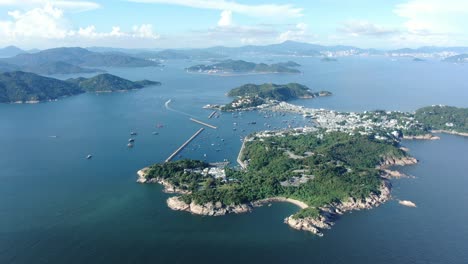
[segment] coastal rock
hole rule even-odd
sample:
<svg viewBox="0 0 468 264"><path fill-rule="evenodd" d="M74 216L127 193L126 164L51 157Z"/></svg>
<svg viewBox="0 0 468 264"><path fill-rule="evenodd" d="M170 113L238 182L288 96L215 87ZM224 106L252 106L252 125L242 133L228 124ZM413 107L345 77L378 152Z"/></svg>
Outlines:
<svg viewBox="0 0 468 264"><path fill-rule="evenodd" d="M384 169L382 172L383 172L382 178L383 177L388 179L397 178L404 178L409 177L409 176L405 174L395 170Z"/></svg>
<svg viewBox="0 0 468 264"><path fill-rule="evenodd" d="M418 163L418 160L413 157L406 156L406 157L399 158L389 157L384 158L380 166L382 168L386 168L392 166L400 166L413 165Z"/></svg>
<svg viewBox="0 0 468 264"><path fill-rule="evenodd" d="M180 211L188 211L186 210L190 209L190 205L186 203L179 199L179 197L171 197L167 199L167 206L173 210Z"/></svg>
<svg viewBox="0 0 468 264"><path fill-rule="evenodd" d="M224 205L220 202L209 202L205 204L198 204L194 202L188 204L181 200L179 196L171 197L167 199L167 206L173 210L182 211L186 211L196 215L219 216L224 215L229 213L233 213L237 214L250 212L252 207L246 204L236 205L230 205L228 206Z"/></svg>
<svg viewBox="0 0 468 264"><path fill-rule="evenodd" d="M468 133L453 131L455 130L433 130L432 133L442 133L456 135L461 136L468 137Z"/></svg>
<svg viewBox="0 0 468 264"><path fill-rule="evenodd" d="M405 200L401 200L397 201L400 202L398 203L404 206L411 207L415 207L413 208L417 207L415 203L411 201Z"/></svg>
<svg viewBox="0 0 468 264"><path fill-rule="evenodd" d="M403 139L410 140L439 140L440 138L440 137L432 135L433 134L423 134L425 135L408 136L403 136Z"/></svg>
<svg viewBox="0 0 468 264"><path fill-rule="evenodd" d="M285 218L284 223L288 224L291 227L297 230L302 230L310 232L319 236L323 236L323 234L316 226L312 224L313 219L311 218L298 218L296 219L292 216L288 216L290 217Z"/></svg>
<svg viewBox="0 0 468 264"><path fill-rule="evenodd" d="M359 199L349 198L348 200L337 203L334 203L324 207L319 208L320 210L320 215L316 218L309 217L301 218L295 218L292 216L287 217L284 222L293 228L299 230L304 230L323 237L322 229L330 229L334 224L334 220L344 213L354 210L370 209L376 207L389 200L391 196L391 184L388 180L383 180L378 194L374 193L364 199Z"/></svg>

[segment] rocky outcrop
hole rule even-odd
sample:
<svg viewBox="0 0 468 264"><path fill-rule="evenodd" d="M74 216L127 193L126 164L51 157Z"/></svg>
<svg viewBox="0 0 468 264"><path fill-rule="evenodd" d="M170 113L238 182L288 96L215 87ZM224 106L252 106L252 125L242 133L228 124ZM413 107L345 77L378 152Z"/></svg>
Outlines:
<svg viewBox="0 0 468 264"><path fill-rule="evenodd" d="M382 171L382 175L380 175L384 178L389 179L392 179L406 178L411 177L405 174L395 170L383 169Z"/></svg>
<svg viewBox="0 0 468 264"><path fill-rule="evenodd" d="M137 183L157 183L163 185L164 189L163 191L167 193L172 193L187 194L191 193L189 191L179 188L162 178L156 177L158 178L147 178L147 171L150 169L147 167L138 171L137 174L138 176Z"/></svg>
<svg viewBox="0 0 468 264"><path fill-rule="evenodd" d="M425 134L423 135L407 136L403 136L403 139L410 140L438 140L441 138L437 136L435 136L432 134Z"/></svg>
<svg viewBox="0 0 468 264"><path fill-rule="evenodd" d="M418 163L418 161L416 158L408 156L406 156L404 157L397 158L393 157L387 157L383 159L380 165L380 168L387 168L393 166L400 166L413 165Z"/></svg>
<svg viewBox="0 0 468 264"><path fill-rule="evenodd" d="M400 204L404 206L411 207L417 207L415 203L411 201L405 200L398 200L399 204Z"/></svg>
<svg viewBox="0 0 468 264"><path fill-rule="evenodd" d="M316 218L309 217L301 218L296 218L292 215L284 219L284 222L294 229L308 231L319 236L323 236L322 229L329 229L334 225L334 221L341 215L347 212L354 210L370 209L378 206L389 200L391 196L390 194L391 190L391 183L383 179L379 194L374 193L364 199L359 199L349 198L348 200L337 203L334 203L324 207L319 208L320 210L320 215Z"/></svg>
<svg viewBox="0 0 468 264"><path fill-rule="evenodd" d="M167 206L173 210L182 211L186 211L196 215L219 216L231 213L235 213L236 214L250 212L252 208L252 206L246 204L234 205L225 205L220 202L211 202L204 204L196 204L194 201L188 204L181 200L177 195L176 197L171 197L167 199Z"/></svg>

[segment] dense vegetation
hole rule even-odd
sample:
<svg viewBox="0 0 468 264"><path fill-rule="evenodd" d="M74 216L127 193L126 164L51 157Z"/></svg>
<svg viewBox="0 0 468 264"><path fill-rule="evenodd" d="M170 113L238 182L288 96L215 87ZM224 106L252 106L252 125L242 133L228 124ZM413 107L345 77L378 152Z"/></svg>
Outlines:
<svg viewBox="0 0 468 264"><path fill-rule="evenodd" d="M16 71L18 72L9 72L0 74L0 103L13 102L40 101L56 99L60 97L79 94L85 92L74 84L51 78L43 77L35 74Z"/></svg>
<svg viewBox="0 0 468 264"><path fill-rule="evenodd" d="M149 85L160 85L160 83L146 80L138 82L134 82L109 74L101 74L91 78L82 78L70 79L66 81L73 83L77 85L82 89L88 92L115 91L118 91L136 89L142 88Z"/></svg>
<svg viewBox="0 0 468 264"><path fill-rule="evenodd" d="M300 71L290 67L295 67L300 66L292 62L280 63L268 65L269 64L262 63L256 64L258 63L249 62L241 60L226 60L221 62L209 65L204 65L204 64L192 66L187 69L190 72L200 72L217 71L229 73L300 73Z"/></svg>
<svg viewBox="0 0 468 264"><path fill-rule="evenodd" d="M415 114L415 118L418 122L427 125L430 129L437 130L453 130L459 132L468 133L468 108L460 108L448 106L431 106L429 107L425 107L417 110Z"/></svg>
<svg viewBox="0 0 468 264"><path fill-rule="evenodd" d="M246 84L234 89L228 92L228 96L234 97L235 96L257 96L261 98L266 99L282 101L288 101L288 100L306 97L314 97L307 86L301 84L295 83L283 84L285 85L278 84L266 83L261 85L251 84Z"/></svg>
<svg viewBox="0 0 468 264"><path fill-rule="evenodd" d="M367 197L371 192L378 193L381 181L377 167L385 157L401 157L405 155L395 142L377 140L370 136L351 135L344 133L333 133L321 134L317 132L311 134L280 136L276 136L253 140L246 143L242 159L249 161L248 169L244 171L226 168L227 182L212 179L208 176L196 175L191 172L184 172L184 168L205 167L201 162L186 163L189 161L180 161L173 163L167 163L151 167L150 177L159 176L178 186L185 185L185 189L192 191L191 194L182 195L182 199L187 203L193 201L200 204L212 201L219 201L226 205L245 203L265 198L279 196L289 197L303 201L311 207L298 213L297 217L314 216L318 213L317 207L351 197L360 198ZM282 184L295 176L311 178L308 182L295 186Z"/></svg>
<svg viewBox="0 0 468 264"><path fill-rule="evenodd" d="M111 91L135 89L148 85L156 85L161 83L149 81L134 82L109 74L103 74L90 78L84 78L70 79L65 81L41 76L31 73L17 71L15 72L9 72L0 74L0 103L16 102L39 101L53 100L61 97L74 95L86 92Z"/></svg>

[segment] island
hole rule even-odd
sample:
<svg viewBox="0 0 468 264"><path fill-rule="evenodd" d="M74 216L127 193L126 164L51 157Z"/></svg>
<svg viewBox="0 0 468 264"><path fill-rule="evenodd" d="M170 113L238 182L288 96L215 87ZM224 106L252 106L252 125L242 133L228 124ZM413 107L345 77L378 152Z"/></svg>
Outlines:
<svg viewBox="0 0 468 264"><path fill-rule="evenodd" d="M242 60L233 60L229 59L213 64L207 65L203 64L197 65L192 66L186 69L187 72L193 73L216 74L221 74L219 75L228 74L249 74L270 73L300 73L300 71L294 67L297 67L301 65L291 61L287 62L273 64L257 63L249 62Z"/></svg>
<svg viewBox="0 0 468 264"><path fill-rule="evenodd" d="M246 84L228 91L228 96L236 98L232 102L222 106L216 105L210 106L206 106L206 108L216 108L223 111L240 111L261 109L271 107L278 104L278 103L296 99L307 99L332 95L332 93L327 91L312 92L307 86L301 84L295 83L281 84L265 83L260 85L254 84Z"/></svg>
<svg viewBox="0 0 468 264"><path fill-rule="evenodd" d="M402 145L402 139L439 139L430 133L442 132L468 136L465 132L468 125L468 108L460 108L445 106L432 106L419 109L415 113L378 110L359 113L307 108L282 101L263 110L277 111L301 114L313 120L315 125L276 131L264 131L252 134L244 138L237 160L239 167L231 167L223 163L208 163L196 160L181 160L155 164L138 171L138 183L161 183L164 187L164 191L176 195L167 199L167 206L174 210L189 212L198 215L218 216L233 213L247 213L255 207L274 202L290 202L301 208L294 214L285 218L284 222L294 229L308 231L322 237L324 229L330 229L341 214L354 210L371 209L391 199L391 178L407 177L402 173L393 169L397 166L417 165L418 160L410 155L407 148ZM248 85L231 90L230 94L242 96L257 95L264 91L269 98L269 89L261 89L260 86ZM417 207L412 201L398 200L404 206ZM295 96L302 96L306 94L300 93Z"/></svg>
<svg viewBox="0 0 468 264"><path fill-rule="evenodd" d="M330 57L324 57L320 60L323 62L337 62L338 60L336 58Z"/></svg>
<svg viewBox="0 0 468 264"><path fill-rule="evenodd" d="M160 82L148 81L134 82L109 74L102 74L89 78L80 78L64 80L59 80L54 78L46 77L31 73L19 71L0 73L0 103L35 103L43 101L48 101L55 100L62 97L75 95L87 92L101 92L124 91L143 88L145 86L156 85L160 85Z"/></svg>

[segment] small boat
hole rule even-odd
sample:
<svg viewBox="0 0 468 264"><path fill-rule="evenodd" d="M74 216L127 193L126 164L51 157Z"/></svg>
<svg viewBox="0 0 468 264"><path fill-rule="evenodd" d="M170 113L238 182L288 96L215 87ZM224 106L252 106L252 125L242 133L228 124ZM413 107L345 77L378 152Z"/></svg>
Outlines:
<svg viewBox="0 0 468 264"><path fill-rule="evenodd" d="M132 132L131 131L130 135L134 136L138 134L136 132Z"/></svg>
<svg viewBox="0 0 468 264"><path fill-rule="evenodd" d="M91 159L93 157L90 153L89 155L87 155L86 159Z"/></svg>
<svg viewBox="0 0 468 264"><path fill-rule="evenodd" d="M127 141L129 142L130 142L130 143L135 141L135 139L131 138Z"/></svg>
<svg viewBox="0 0 468 264"><path fill-rule="evenodd" d="M128 143L127 146L128 148L132 148L134 145L132 143Z"/></svg>
<svg viewBox="0 0 468 264"><path fill-rule="evenodd" d="M151 134L155 135L159 135L159 133L158 132L154 132Z"/></svg>

